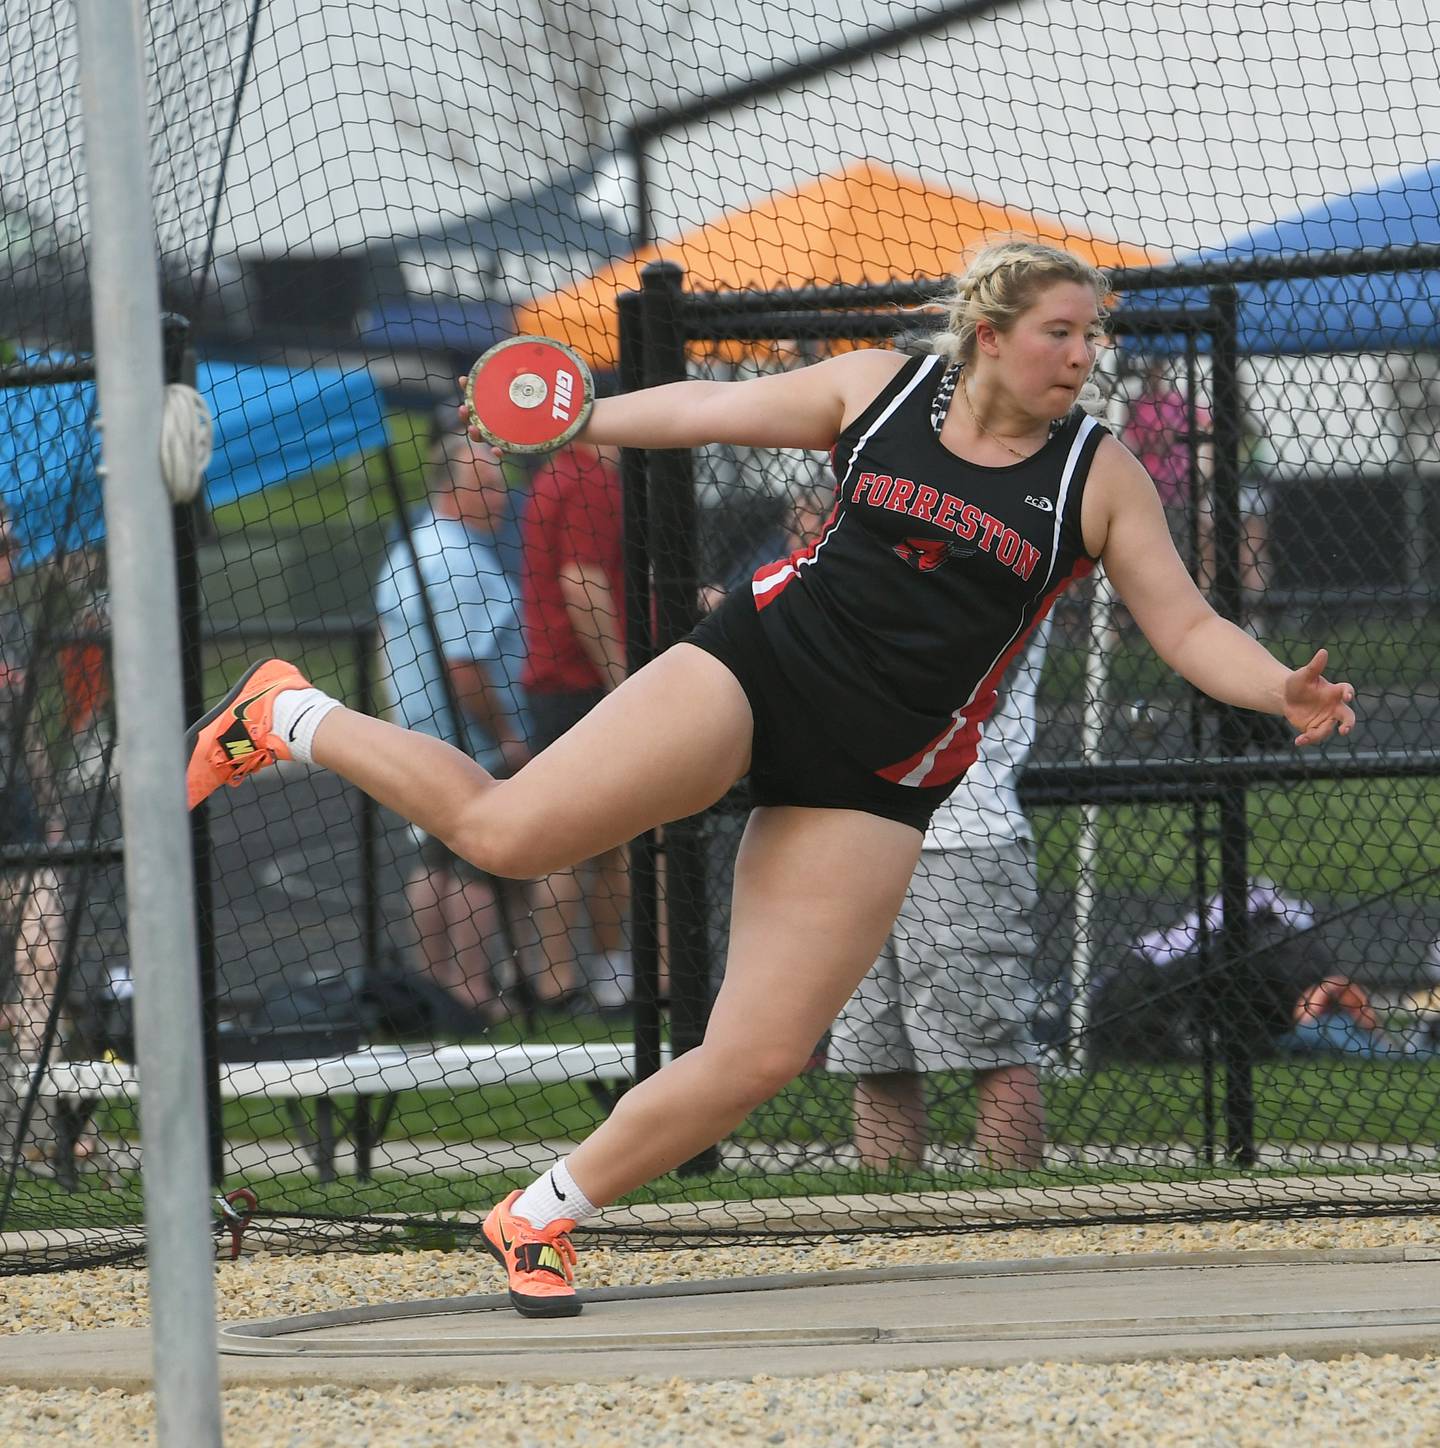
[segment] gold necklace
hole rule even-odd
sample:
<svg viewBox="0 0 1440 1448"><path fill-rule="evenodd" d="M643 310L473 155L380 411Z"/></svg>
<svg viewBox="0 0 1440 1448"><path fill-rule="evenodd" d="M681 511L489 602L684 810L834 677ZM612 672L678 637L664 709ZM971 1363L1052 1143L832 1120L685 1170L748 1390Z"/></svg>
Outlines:
<svg viewBox="0 0 1440 1448"><path fill-rule="evenodd" d="M980 422L969 397L967 379L962 375L960 379L960 388L967 409L973 422L980 431L994 440L1013 456L1021 460L1025 460L1034 455L1021 452L1010 445Z"/></svg>

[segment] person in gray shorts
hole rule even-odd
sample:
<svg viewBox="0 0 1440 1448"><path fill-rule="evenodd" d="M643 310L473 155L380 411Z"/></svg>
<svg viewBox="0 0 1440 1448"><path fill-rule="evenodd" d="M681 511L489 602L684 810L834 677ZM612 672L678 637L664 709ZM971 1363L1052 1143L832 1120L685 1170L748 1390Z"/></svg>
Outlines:
<svg viewBox="0 0 1440 1448"><path fill-rule="evenodd" d="M1043 1164L1044 1115L1031 1025L1039 1005L1032 967L1036 941L1032 922L1038 899L1031 829L1019 805L1015 784L1034 743L1036 692L1050 632L1045 620L1011 675L1011 684L983 730L979 756L958 789L934 814L914 877L885 950L835 1021L827 1054L827 1069L854 1077L855 1143L863 1166L879 1170L923 1164L927 1131L924 1076L936 1071L973 1073L977 1092L976 1156L980 1164L997 1169L1029 1169Z"/></svg>

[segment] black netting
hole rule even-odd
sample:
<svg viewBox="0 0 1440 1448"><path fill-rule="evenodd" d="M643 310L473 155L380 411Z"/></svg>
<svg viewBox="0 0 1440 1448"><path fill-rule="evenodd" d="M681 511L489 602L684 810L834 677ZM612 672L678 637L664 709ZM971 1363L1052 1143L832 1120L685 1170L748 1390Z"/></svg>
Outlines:
<svg viewBox="0 0 1440 1448"><path fill-rule="evenodd" d="M1254 7L865 3L601 5L149 0L146 9L156 255L166 310L167 383L194 386L213 420L214 451L197 501L175 507L188 709L198 717L258 660L278 654L339 700L455 745L504 776L563 737L617 683L732 598L775 586L777 559L815 557L846 475L825 449L724 444L496 457L460 429L455 380L492 343L525 333L565 340L592 366L601 397L685 378L732 382L785 373L869 347L928 354L942 285L987 241L1019 235L1112 269L1114 306L1092 406L1149 470L1180 557L1218 612L1293 664L1322 644L1359 691L1357 732L1304 752L1271 716L1215 705L1164 665L1099 571L1068 590L1011 668L967 780L928 846L875 969L832 1026L802 988L836 900L823 827L772 923L730 909L742 833L775 781L671 791L675 820L572 871L559 858L613 841L591 816L649 824L622 766L642 747L665 778L712 776L638 716L553 746L576 763L521 847L465 834L528 879L487 872L331 773L284 761L195 812L202 979L216 1198L251 1189L270 1240L301 1245L471 1242L481 1213L594 1131L632 1083L700 1044L725 983L761 979L728 1074L780 1088L738 1126L624 1199L603 1229L632 1244L964 1226L1434 1209L1440 969L1435 790L1440 520L1436 25L1419 0ZM72 6L10 0L0 37L10 82L0 100L0 1004L0 1272L120 1260L139 1251L141 1142L127 932L89 292L84 151ZM870 507L920 521L885 566L952 570L980 549L1023 569L1020 533L926 483L869 472ZM762 722L824 760L862 720L831 715ZM456 782L435 747L376 735L370 744ZM963 385L939 406L942 448L975 404ZM673 1130L656 1105L627 1150ZM455 801L430 798L418 812L438 828ZM650 714L683 718L689 700L659 697Z"/></svg>

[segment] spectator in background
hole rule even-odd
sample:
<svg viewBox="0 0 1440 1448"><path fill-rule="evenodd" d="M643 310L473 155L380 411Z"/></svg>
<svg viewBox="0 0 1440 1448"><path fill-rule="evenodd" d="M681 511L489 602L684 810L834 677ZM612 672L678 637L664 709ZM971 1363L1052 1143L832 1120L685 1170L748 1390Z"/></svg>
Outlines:
<svg viewBox="0 0 1440 1448"><path fill-rule="evenodd" d="M528 759L525 716L518 681L524 654L514 556L506 560L496 536L512 509L503 463L493 448L456 432L439 437L430 464L431 493L428 506L390 546L377 581L376 604L392 712L405 726L457 743L493 774L511 774ZM523 884L489 878L427 835L420 842L420 862L405 887L426 974L484 1028L504 1018L494 971L511 944L501 891L513 891L511 920L528 915L529 902Z"/></svg>
<svg viewBox="0 0 1440 1448"><path fill-rule="evenodd" d="M1122 439L1153 479L1178 553L1190 566L1202 591L1212 587L1214 579L1213 512L1208 488L1213 471L1213 452L1209 439L1211 420L1208 412L1196 404L1193 409L1183 391L1171 381L1166 360L1156 357L1147 362L1139 396L1132 401Z"/></svg>
<svg viewBox="0 0 1440 1448"><path fill-rule="evenodd" d="M108 662L110 615L103 547L83 548L66 556L61 566L69 593L70 633L56 650L65 720L74 752L73 783L80 792L95 787L105 766L113 733L113 704Z"/></svg>
<svg viewBox="0 0 1440 1448"><path fill-rule="evenodd" d="M617 449L576 442L556 453L537 473L522 530L524 557L523 616L527 657L523 681L529 703L535 753L551 746L625 678L622 498ZM531 979L538 1006L573 1010L583 999L585 984L574 944L585 915L588 919L594 955L589 972L589 992L601 1010L621 1010L629 1003L634 975L625 931L629 897L625 850L621 846L596 859L537 883L534 921L545 966Z"/></svg>
<svg viewBox="0 0 1440 1448"><path fill-rule="evenodd" d="M1203 589L1212 586L1215 578L1214 511L1210 488L1214 462L1211 413L1197 404L1192 409L1183 390L1171 381L1166 362L1157 358L1148 363L1138 396L1131 404L1123 438L1150 473L1164 506L1172 536L1182 557L1200 565L1197 580ZM1239 508L1241 525L1239 568L1241 588L1252 596L1262 593L1269 579L1268 517L1269 505L1268 475L1276 460L1273 447L1252 416L1242 418L1239 464L1240 472Z"/></svg>
<svg viewBox="0 0 1440 1448"><path fill-rule="evenodd" d="M1038 901L1032 829L1020 806L1016 787L1035 740L1037 691L1052 623L1048 618L1037 629L994 713L983 727L976 762L931 820L917 869L886 950L836 1019L826 1059L830 1071L857 1076L854 1092L855 1141L862 1165L876 1170L923 1165L927 1131L925 1074L942 1071L973 1074L977 1099L975 1147L978 1164L994 1169L1035 1169L1043 1164L1045 1124L1032 1023L1039 1006L1033 967L1035 937L1032 922Z"/></svg>
<svg viewBox="0 0 1440 1448"><path fill-rule="evenodd" d="M1239 503L1242 533L1240 564L1240 581L1242 589L1252 597L1258 597L1270 585L1272 569L1269 542L1269 520L1272 509L1273 478L1277 460L1274 446L1258 420L1247 411L1242 420L1240 447L1240 486Z"/></svg>
<svg viewBox="0 0 1440 1448"><path fill-rule="evenodd" d="M710 612L736 587L747 586L757 569L809 546L820 534L834 497L833 484L828 488L802 483L794 487L783 502L784 516L731 566L722 579L700 589L701 612Z"/></svg>
<svg viewBox="0 0 1440 1448"><path fill-rule="evenodd" d="M1271 1056L1291 1026L1294 1001L1308 985L1335 971L1335 958L1316 928L1315 906L1302 898L1289 896L1264 879L1251 878L1246 897L1248 942L1244 960L1228 965L1222 952L1223 898L1219 891L1209 897L1202 912L1193 909L1171 924L1141 934L1111 967L1096 971L1091 981L1087 1050L1092 1064L1113 1061L1162 1062L1197 1058L1208 1033L1221 1022L1229 1036L1257 1056Z"/></svg>
<svg viewBox="0 0 1440 1448"><path fill-rule="evenodd" d="M34 727L34 700L27 707L26 687L32 654L15 579L18 541L7 513L0 507L0 844L34 848L63 838L44 742ZM14 981L6 996L11 1002L0 1014L0 1029L8 1029L22 1075L28 1078L42 1059L46 1024L55 1001L62 940L63 917L57 877L51 865L33 864L0 867L0 931L14 942ZM41 1096L22 1153L32 1163L50 1158L55 1135ZM57 1044L63 1040L69 1024L62 1003ZM85 1141L76 1150L89 1156L94 1143Z"/></svg>
<svg viewBox="0 0 1440 1448"><path fill-rule="evenodd" d="M835 481L825 452L796 449L755 448L733 443L708 444L696 449L699 560L711 599L718 598L760 565L788 554L795 547L786 519L816 493L825 499L815 532L834 499ZM785 338L766 348L757 343L752 353L731 366L712 358L696 364L693 375L740 379L793 370L816 360L820 349L811 343Z"/></svg>
<svg viewBox="0 0 1440 1448"><path fill-rule="evenodd" d="M1295 1055L1352 1055L1369 1059L1432 1054L1430 1046L1399 1039L1385 1031L1365 989L1342 974L1332 974L1303 991L1294 1005L1292 1028L1276 1042L1281 1051Z"/></svg>

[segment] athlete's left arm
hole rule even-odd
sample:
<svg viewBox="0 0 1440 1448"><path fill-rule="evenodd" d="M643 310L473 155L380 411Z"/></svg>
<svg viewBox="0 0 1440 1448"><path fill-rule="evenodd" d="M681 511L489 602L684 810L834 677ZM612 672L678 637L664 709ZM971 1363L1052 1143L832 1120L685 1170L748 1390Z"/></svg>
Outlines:
<svg viewBox="0 0 1440 1448"><path fill-rule="evenodd" d="M1087 550L1100 557L1116 591L1160 657L1186 680L1221 702L1285 717L1297 731L1296 744L1318 743L1337 729L1347 735L1354 726L1353 687L1324 678L1327 653L1322 649L1302 668L1290 670L1251 636L1216 613L1193 583L1176 551L1154 485L1140 463L1114 438L1105 438L1093 462L1081 512Z"/></svg>

